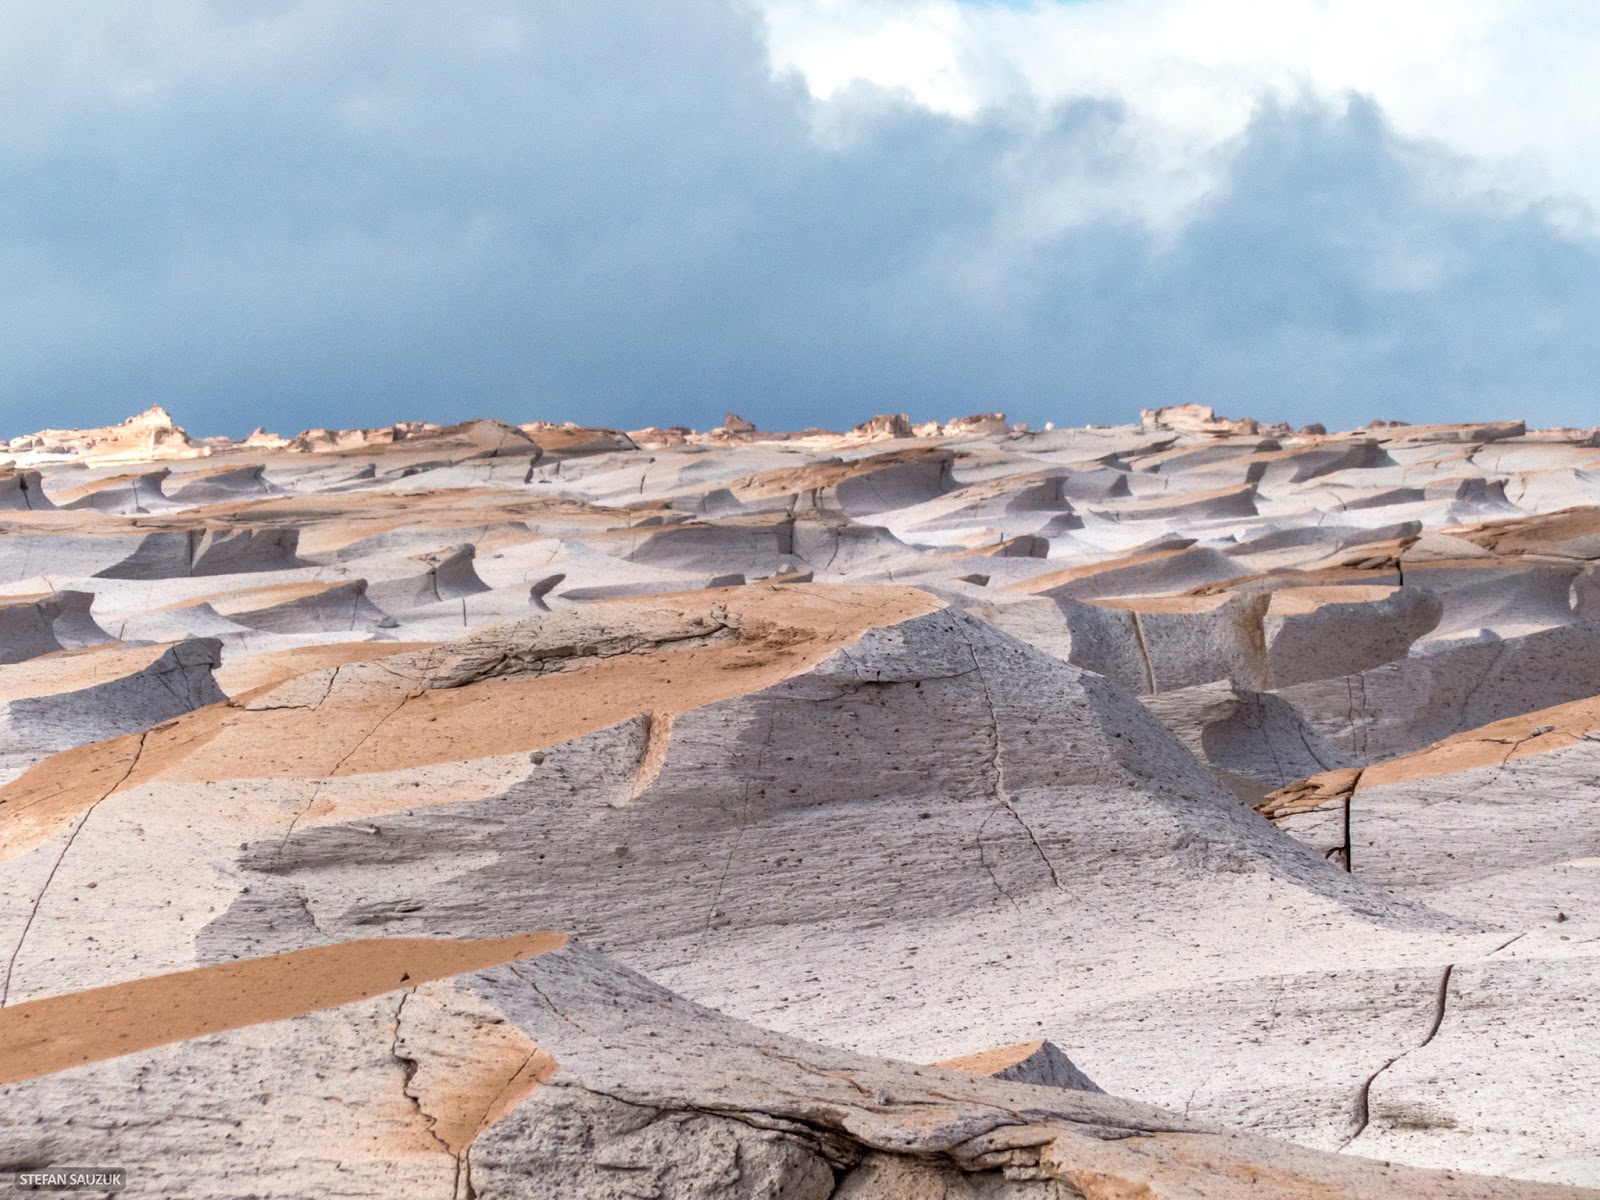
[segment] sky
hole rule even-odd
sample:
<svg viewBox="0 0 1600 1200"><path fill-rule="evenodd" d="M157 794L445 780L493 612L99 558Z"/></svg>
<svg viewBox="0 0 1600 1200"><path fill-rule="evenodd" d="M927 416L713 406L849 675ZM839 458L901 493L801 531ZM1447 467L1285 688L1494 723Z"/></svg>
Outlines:
<svg viewBox="0 0 1600 1200"><path fill-rule="evenodd" d="M1198 401L1229 415L1349 428L1375 418L1433 421L1521 417L1541 426L1600 424L1600 95L1589 79L1600 48L1600 5L1575 0L1074 0L976 4L945 0L475 0L235 0L0 0L0 435L115 421L157 402L201 435L491 416L617 426L714 425L731 409L770 429L847 426L882 411L931 420L996 409L1037 426L1131 421L1143 407Z"/></svg>

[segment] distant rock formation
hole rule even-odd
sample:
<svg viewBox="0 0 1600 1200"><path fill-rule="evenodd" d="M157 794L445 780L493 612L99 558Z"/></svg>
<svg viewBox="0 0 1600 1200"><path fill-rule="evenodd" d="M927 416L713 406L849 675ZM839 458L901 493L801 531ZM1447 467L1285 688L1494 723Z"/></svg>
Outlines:
<svg viewBox="0 0 1600 1200"><path fill-rule="evenodd" d="M1169 430L1188 434L1212 437L1224 437L1237 435L1254 436L1261 432L1261 424L1252 418L1237 420L1217 416L1211 407L1193 403L1140 411L1141 425L1147 431Z"/></svg>
<svg viewBox="0 0 1600 1200"><path fill-rule="evenodd" d="M71 459L95 463L130 462L192 457L205 453L160 405L156 405L126 420L119 425L79 430L51 429L11 439L7 444L8 452L36 459Z"/></svg>
<svg viewBox="0 0 1600 1200"><path fill-rule="evenodd" d="M905 413L877 415L864 422L853 427L848 431L848 435L866 440L873 440L912 437L913 429L909 416Z"/></svg>
<svg viewBox="0 0 1600 1200"><path fill-rule="evenodd" d="M944 436L975 436L980 437L1006 434L1011 430L1004 412L993 412L954 418L944 424L941 431Z"/></svg>

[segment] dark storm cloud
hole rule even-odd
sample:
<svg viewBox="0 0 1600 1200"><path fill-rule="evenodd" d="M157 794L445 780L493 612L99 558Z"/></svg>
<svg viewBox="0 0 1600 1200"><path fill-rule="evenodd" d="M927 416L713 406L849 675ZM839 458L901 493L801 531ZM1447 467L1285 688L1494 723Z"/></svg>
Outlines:
<svg viewBox="0 0 1600 1200"><path fill-rule="evenodd" d="M1141 147L1114 105L1090 101L955 121L865 87L833 103L820 139L815 105L799 82L769 77L759 24L721 2L437 5L329 3L157 7L130 21L92 6L5 7L6 101L20 116L0 136L0 413L9 434L45 425L102 423L158 401L202 433L492 415L622 424L712 423L732 407L770 427L847 423L889 409L931 418L996 407L1034 423L1126 420L1138 406L1197 399L1231 412L1348 424L1371 416L1524 415L1544 423L1591 423L1597 356L1586 317L1600 297L1600 264L1588 243L1466 186L1466 165L1394 137L1371 104L1269 106L1248 129L1217 188L1173 238L1101 212L1043 232L1018 226L1033 189L1089 200L1137 174Z"/></svg>

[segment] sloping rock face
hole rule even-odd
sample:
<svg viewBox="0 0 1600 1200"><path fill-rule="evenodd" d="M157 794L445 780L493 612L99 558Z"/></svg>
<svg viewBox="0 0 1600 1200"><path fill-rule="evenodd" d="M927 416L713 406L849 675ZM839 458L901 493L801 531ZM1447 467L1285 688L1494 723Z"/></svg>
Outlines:
<svg viewBox="0 0 1600 1200"><path fill-rule="evenodd" d="M1069 1060L1063 1051L1048 1040L1041 1039L946 1060L936 1065L970 1074L1017 1082L1095 1092L1102 1090Z"/></svg>
<svg viewBox="0 0 1600 1200"><path fill-rule="evenodd" d="M695 1005L557 934L529 934L476 942L385 938L243 961L15 1006L0 1013L0 1133L23 1164L98 1153L132 1164L129 1189L141 1194L252 1196L355 1194L589 1198L648 1195L672 1200L923 1196L1232 1198L1257 1194L1264 1179L1281 1196L1558 1200L1580 1194L1565 1187L1413 1169L1297 1149L1091 1092L865 1057L777 1035ZM273 1153L288 1138L295 1154Z"/></svg>
<svg viewBox="0 0 1600 1200"><path fill-rule="evenodd" d="M1438 983L1435 1023L1426 1039L1373 1080L1368 1093L1369 1124L1360 1139L1366 1153L1387 1154L1392 1147L1422 1162L1461 1162L1483 1153L1488 1129L1505 1120L1554 1073L1588 1091L1600 1086L1594 1056L1580 1055L1569 1065L1538 1031L1571 1018L1585 1020L1597 967L1590 952L1600 937L1595 885L1600 864L1600 734L1600 700L1589 698L1489 724L1371 767L1317 775L1267 796L1260 807L1283 828L1367 878L1423 899L1434 909L1502 925L1509 933L1488 956L1445 965ZM1575 1160L1600 1154L1591 1114L1581 1111L1552 1113L1546 1135ZM1497 1047L1497 1061L1509 1077L1504 1089L1474 1088L1470 1082L1484 1044ZM1513 1023L1500 1005L1512 996L1519 1013Z"/></svg>
<svg viewBox="0 0 1600 1200"><path fill-rule="evenodd" d="M55 507L43 492L40 472L6 470L0 471L0 511L33 511Z"/></svg>
<svg viewBox="0 0 1600 1200"><path fill-rule="evenodd" d="M735 418L710 433L484 421L196 441L157 411L120 426L13 438L0 500L0 1165L124 1164L131 1194L796 1197L1559 1196L1600 1182L1593 1001L1600 955L1593 750L1600 735L1600 449L1587 434L1528 431L1516 423L1300 432L1183 405L1122 428L1026 430L995 413L931 424L892 414L843 433L769 433Z"/></svg>
<svg viewBox="0 0 1600 1200"><path fill-rule="evenodd" d="M93 594L76 591L61 591L43 595L0 598L0 664L18 663L68 649L109 642L113 638L95 623L91 609Z"/></svg>
<svg viewBox="0 0 1600 1200"><path fill-rule="evenodd" d="M55 752L141 730L225 698L212 674L220 664L220 643L214 639L192 639L176 643L60 654L0 669L0 778L7 779Z"/></svg>

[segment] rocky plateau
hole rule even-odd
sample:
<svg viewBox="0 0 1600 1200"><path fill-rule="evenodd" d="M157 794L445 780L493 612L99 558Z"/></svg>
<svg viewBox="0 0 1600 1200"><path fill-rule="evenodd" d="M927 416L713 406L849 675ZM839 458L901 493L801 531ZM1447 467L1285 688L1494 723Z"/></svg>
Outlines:
<svg viewBox="0 0 1600 1200"><path fill-rule="evenodd" d="M1123 426L1028 429L995 412L926 425L884 414L846 432L767 433L733 414L711 432L483 421L199 439L155 408L117 426L0 439L0 1170L125 1169L123 1196L703 1200L1301 1200L1600 1196L1600 430L1529 430L1520 422L1293 430L1185 404Z"/></svg>

